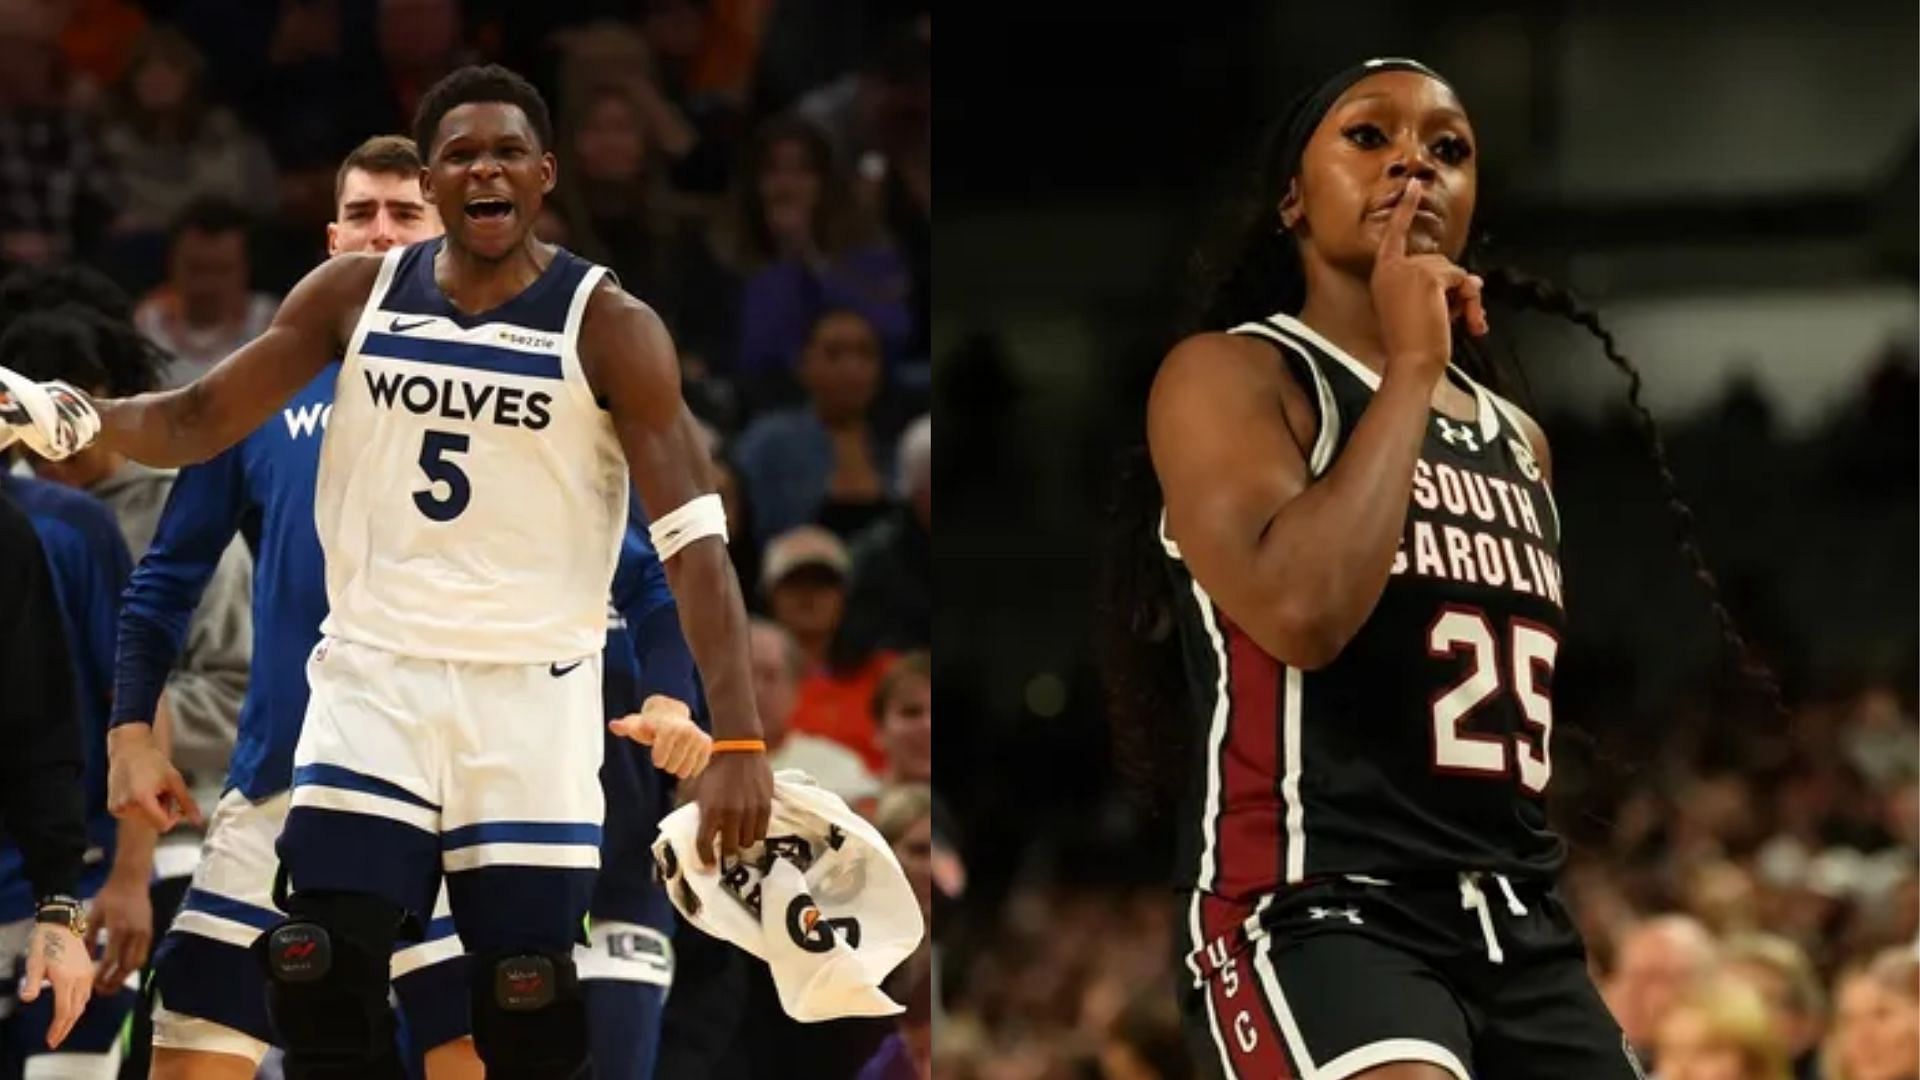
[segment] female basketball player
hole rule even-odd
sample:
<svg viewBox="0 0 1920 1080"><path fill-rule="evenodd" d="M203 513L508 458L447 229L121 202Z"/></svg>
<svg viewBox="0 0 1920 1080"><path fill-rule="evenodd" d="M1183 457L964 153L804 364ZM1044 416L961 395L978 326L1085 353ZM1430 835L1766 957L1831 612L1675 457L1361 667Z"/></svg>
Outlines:
<svg viewBox="0 0 1920 1080"><path fill-rule="evenodd" d="M1151 560L1116 567L1108 660L1122 738L1171 719L1186 728L1155 743L1188 747L1180 844L1186 1015L1198 1049L1236 1078L1632 1080L1639 1067L1585 972L1583 944L1551 884L1565 854L1543 811L1552 769L1553 681L1564 621L1550 450L1538 425L1492 389L1471 339L1488 333L1486 302L1500 297L1571 317L1598 335L1610 359L1632 373L1594 317L1555 289L1491 270L1476 272L1466 250L1476 202L1477 138L1459 100L1443 78L1414 61L1384 59L1341 73L1301 103L1265 148L1261 212L1211 299L1207 332L1180 343L1159 367L1146 413L1149 462L1121 500L1129 540L1152 543ZM1176 671L1156 644L1176 630L1185 658Z"/></svg>

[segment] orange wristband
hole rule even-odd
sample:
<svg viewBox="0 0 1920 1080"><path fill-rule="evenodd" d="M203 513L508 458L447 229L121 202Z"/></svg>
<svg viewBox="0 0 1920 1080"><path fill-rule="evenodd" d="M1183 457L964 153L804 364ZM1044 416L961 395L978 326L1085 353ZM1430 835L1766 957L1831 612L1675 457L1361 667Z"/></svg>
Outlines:
<svg viewBox="0 0 1920 1080"><path fill-rule="evenodd" d="M712 753L745 752L766 752L766 745L763 739L734 739L730 740L716 740L712 746Z"/></svg>

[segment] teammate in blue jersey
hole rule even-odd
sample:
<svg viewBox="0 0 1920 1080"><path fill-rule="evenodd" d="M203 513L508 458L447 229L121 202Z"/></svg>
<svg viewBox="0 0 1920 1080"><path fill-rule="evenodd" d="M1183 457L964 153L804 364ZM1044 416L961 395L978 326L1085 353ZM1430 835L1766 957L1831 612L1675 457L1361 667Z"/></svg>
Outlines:
<svg viewBox="0 0 1920 1080"><path fill-rule="evenodd" d="M116 823L106 809L107 732L112 681L115 612L132 563L113 513L90 495L50 482L10 475L0 461L0 490L28 515L45 551L66 639L85 741L85 796L88 850L76 893L90 908L108 880L143 900L151 870L156 831L141 822ZM0 978L8 987L0 999L0 1075L58 1076L75 1080L114 1080L120 1065L119 1033L137 998L130 980L143 963L146 943L121 922L98 968L94 995L68 1036L51 1050L55 1002L48 994L27 1005L14 996L37 900L26 877L23 855L13 841L0 837Z"/></svg>
<svg viewBox="0 0 1920 1080"><path fill-rule="evenodd" d="M590 945L575 951L589 1015L592 1071L595 1080L649 1080L653 1075L665 1002L675 968L671 937L676 919L663 887L656 881L651 846L673 798L667 775L642 750L641 739L656 745L655 761L681 766L679 773L698 774L711 747L697 742L686 751L698 756L692 761L673 761L666 756L680 752L664 745L646 726L686 712L699 695L692 657L681 634L678 614L663 568L648 539L645 521L634 511L615 574L603 679L604 713L610 718L601 777L608 809L602 844L602 864L591 902Z"/></svg>

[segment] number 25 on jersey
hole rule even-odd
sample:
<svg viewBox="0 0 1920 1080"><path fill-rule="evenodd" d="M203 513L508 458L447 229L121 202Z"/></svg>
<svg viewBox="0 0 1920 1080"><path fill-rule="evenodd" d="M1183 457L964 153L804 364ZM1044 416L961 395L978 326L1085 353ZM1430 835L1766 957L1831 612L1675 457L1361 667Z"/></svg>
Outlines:
<svg viewBox="0 0 1920 1080"><path fill-rule="evenodd" d="M1433 764L1440 771L1459 774L1505 776L1510 772L1509 752L1517 763L1519 783L1535 796L1545 791L1551 776L1552 703L1547 689L1560 645L1557 637L1544 627L1523 618L1512 618L1502 637L1484 611L1449 605L1436 617L1427 634L1428 654L1436 658L1463 657L1466 670L1462 680L1434 698L1432 705ZM1515 732L1512 737L1463 731L1468 719L1505 689L1513 694L1530 735Z"/></svg>

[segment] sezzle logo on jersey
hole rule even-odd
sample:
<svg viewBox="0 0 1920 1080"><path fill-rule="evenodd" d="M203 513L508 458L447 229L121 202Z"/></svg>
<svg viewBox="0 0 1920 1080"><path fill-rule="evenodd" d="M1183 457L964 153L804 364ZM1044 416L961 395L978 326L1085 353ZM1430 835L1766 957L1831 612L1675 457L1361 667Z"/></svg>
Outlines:
<svg viewBox="0 0 1920 1080"><path fill-rule="evenodd" d="M497 339L503 343L550 352L560 349L561 339L555 336L535 334L503 327L497 331Z"/></svg>
<svg viewBox="0 0 1920 1080"><path fill-rule="evenodd" d="M1562 574L1531 491L1526 485L1460 465L1430 462L1423 458L1415 463L1408 525L1390 570L1393 576L1411 572L1417 576L1504 588L1541 597L1564 609Z"/></svg>
<svg viewBox="0 0 1920 1080"><path fill-rule="evenodd" d="M391 409L397 404L416 415L489 423L538 431L550 425L552 397L549 393L487 383L477 384L449 377L435 378L367 368L364 373L374 404Z"/></svg>

